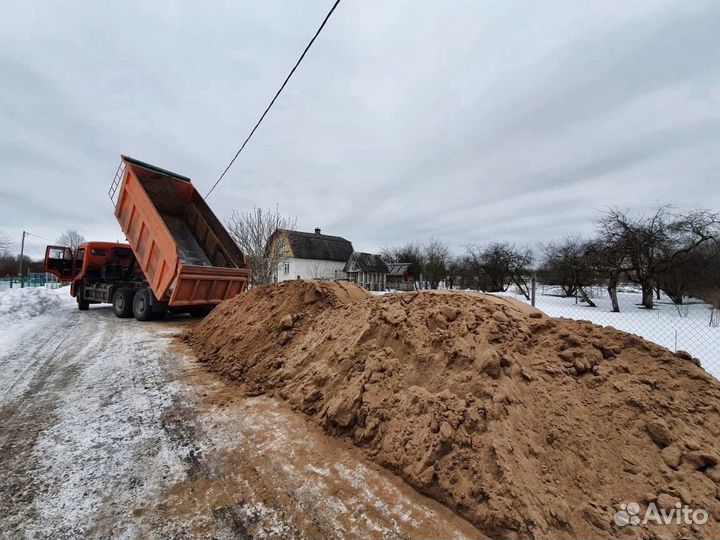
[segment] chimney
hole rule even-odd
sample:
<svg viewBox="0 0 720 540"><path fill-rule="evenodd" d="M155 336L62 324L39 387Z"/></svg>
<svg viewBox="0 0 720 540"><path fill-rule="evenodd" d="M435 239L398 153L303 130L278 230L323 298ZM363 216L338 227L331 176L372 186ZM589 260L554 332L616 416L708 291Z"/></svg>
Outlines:
<svg viewBox="0 0 720 540"><path fill-rule="evenodd" d="M315 228L315 233L316 235L320 235L321 233L321 229L318 227Z"/></svg>

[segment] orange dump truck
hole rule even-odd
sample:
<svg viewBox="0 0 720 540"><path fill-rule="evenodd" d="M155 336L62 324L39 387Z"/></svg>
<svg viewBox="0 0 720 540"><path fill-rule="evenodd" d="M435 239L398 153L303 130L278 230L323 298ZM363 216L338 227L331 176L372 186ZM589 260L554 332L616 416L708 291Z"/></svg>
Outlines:
<svg viewBox="0 0 720 540"><path fill-rule="evenodd" d="M122 155L122 160L109 192L118 221L127 239L127 243L97 247L101 243L89 242L73 252L62 246L47 246L45 263L46 271L54 273L62 280L72 282L71 293L77 298L79 309L87 309L91 303L112 303L115 314L120 317L134 316L139 320L158 319L169 311L203 314L215 305L242 292L247 285L248 273L243 254L193 185L189 178Z"/></svg>

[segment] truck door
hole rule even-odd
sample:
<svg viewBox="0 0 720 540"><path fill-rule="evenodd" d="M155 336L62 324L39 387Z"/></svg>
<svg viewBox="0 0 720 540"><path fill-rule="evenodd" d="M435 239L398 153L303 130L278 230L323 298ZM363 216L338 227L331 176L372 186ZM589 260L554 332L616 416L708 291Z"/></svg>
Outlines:
<svg viewBox="0 0 720 540"><path fill-rule="evenodd" d="M71 282L75 274L71 248L63 246L56 246L48 245L46 249L44 265L44 271L55 275L63 282Z"/></svg>

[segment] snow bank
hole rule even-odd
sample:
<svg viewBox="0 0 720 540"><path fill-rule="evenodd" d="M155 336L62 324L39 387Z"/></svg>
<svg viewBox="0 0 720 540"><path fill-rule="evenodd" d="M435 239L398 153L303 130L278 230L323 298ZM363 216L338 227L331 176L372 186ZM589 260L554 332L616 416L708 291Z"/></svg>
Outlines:
<svg viewBox="0 0 720 540"><path fill-rule="evenodd" d="M56 312L73 299L70 295L67 287L56 289L39 287L35 288L18 288L8 289L0 293L0 321L4 322L12 320L33 318L48 313Z"/></svg>
<svg viewBox="0 0 720 540"><path fill-rule="evenodd" d="M635 334L674 351L684 350L699 358L707 372L720 379L720 327L711 325L711 306L692 299L686 304L678 308L663 294L660 301L655 301L655 309L649 310L639 308L641 294L631 286L625 286L618 296L621 312L617 313L612 312L609 297L602 288L592 288L588 290L597 307L592 308L582 303L576 303L574 298L565 298L552 295L561 293L558 287L547 286L539 289L536 299L536 307L550 316L587 320L599 325L610 326L623 331ZM525 298L511 291L495 295L510 296L525 303L529 303Z"/></svg>
<svg viewBox="0 0 720 540"><path fill-rule="evenodd" d="M0 366L4 365L6 357L18 343L28 340L28 336L36 333L44 325L56 323L62 311L67 313L74 309L74 299L70 296L68 288L52 289L42 287L38 288L14 288L0 292L0 345ZM31 337L29 342L33 342Z"/></svg>

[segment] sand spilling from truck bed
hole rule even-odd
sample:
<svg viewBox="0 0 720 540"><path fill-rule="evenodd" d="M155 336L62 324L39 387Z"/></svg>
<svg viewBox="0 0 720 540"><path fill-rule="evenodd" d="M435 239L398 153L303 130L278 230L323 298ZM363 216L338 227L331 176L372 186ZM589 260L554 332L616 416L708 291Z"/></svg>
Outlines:
<svg viewBox="0 0 720 540"><path fill-rule="evenodd" d="M491 536L540 538L676 536L691 537L720 537L720 384L692 361L635 336L586 322L551 318L512 300L477 294L422 292L373 297L351 284L297 281L258 288L225 303L184 336L208 366L240 383L240 390L249 394L267 393L282 398L333 435L346 437L362 448L370 458L399 475L418 490L450 506ZM684 524L617 527L612 520L620 505L631 501L671 509L678 503L709 511L709 523L694 528Z"/></svg>

